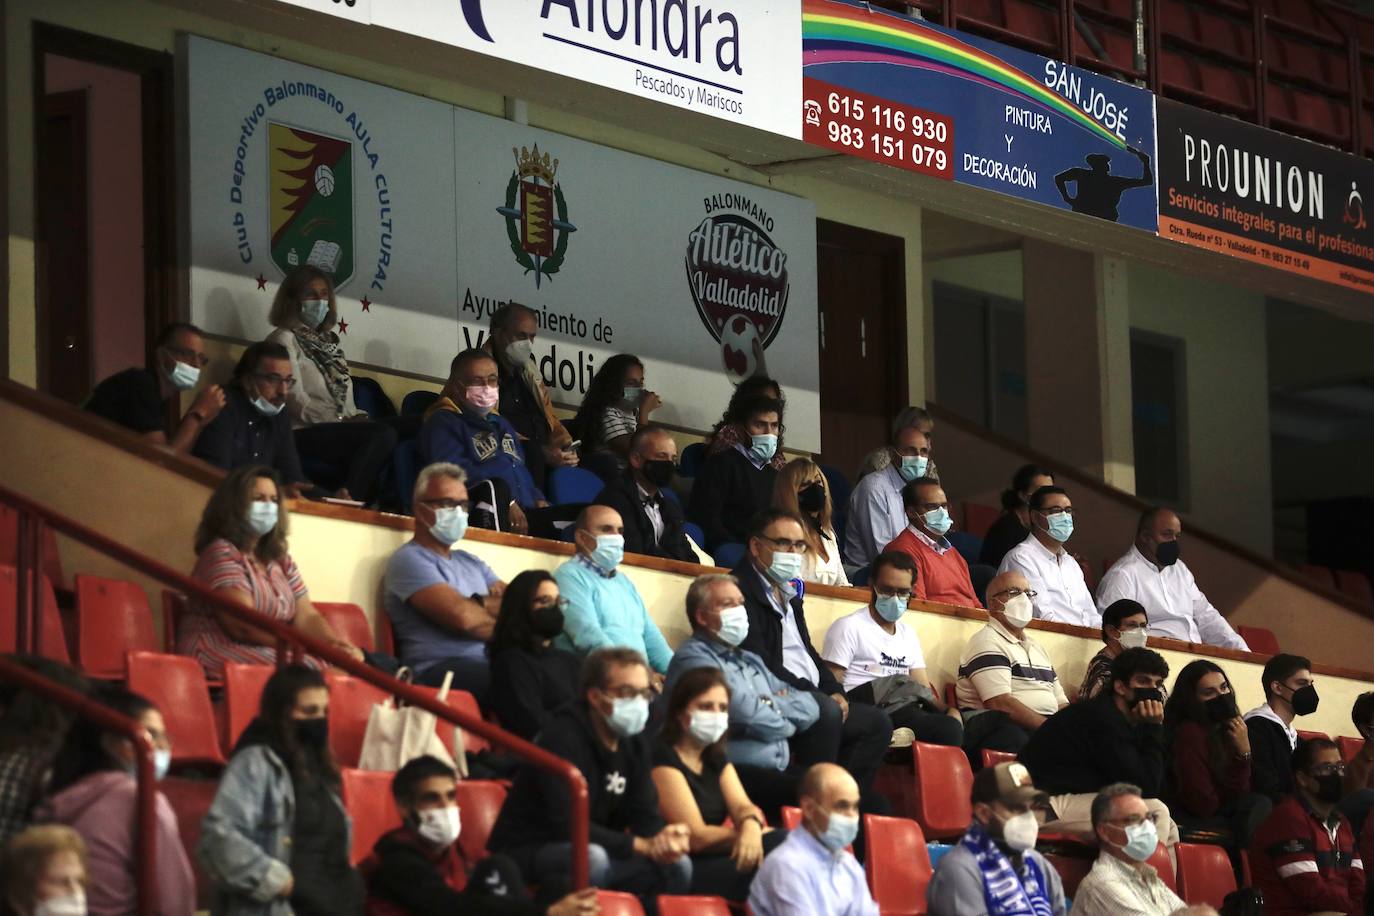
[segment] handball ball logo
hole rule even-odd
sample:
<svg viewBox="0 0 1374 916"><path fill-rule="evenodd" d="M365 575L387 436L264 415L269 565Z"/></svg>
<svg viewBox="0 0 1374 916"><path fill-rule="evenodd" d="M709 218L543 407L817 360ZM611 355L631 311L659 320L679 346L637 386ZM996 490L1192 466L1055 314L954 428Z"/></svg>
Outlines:
<svg viewBox="0 0 1374 916"><path fill-rule="evenodd" d="M689 234L685 265L693 299L704 326L721 345L722 363L727 374L735 383L752 375L757 367L757 354L773 342L784 318L790 288L786 253L776 246L766 231L756 221L737 213L715 213L707 217Z"/></svg>
<svg viewBox="0 0 1374 916"><path fill-rule="evenodd" d="M321 164L315 171L314 176L314 184L316 189L322 197L327 197L331 196L335 188L335 177L333 172L328 165Z"/></svg>

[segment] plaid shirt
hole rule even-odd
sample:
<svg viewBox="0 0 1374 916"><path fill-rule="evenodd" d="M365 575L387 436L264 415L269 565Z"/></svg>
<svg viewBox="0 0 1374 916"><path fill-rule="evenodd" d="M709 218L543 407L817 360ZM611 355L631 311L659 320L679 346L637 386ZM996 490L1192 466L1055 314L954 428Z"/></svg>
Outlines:
<svg viewBox="0 0 1374 916"><path fill-rule="evenodd" d="M46 777L46 755L36 749L20 747L0 754L0 845L8 843L9 839L29 826L33 809L42 795L42 783Z"/></svg>

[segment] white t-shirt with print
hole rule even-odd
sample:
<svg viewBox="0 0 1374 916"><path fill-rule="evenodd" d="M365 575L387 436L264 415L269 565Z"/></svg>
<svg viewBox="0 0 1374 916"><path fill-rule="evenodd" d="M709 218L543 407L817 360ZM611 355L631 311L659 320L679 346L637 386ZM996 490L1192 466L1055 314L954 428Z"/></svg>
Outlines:
<svg viewBox="0 0 1374 916"><path fill-rule="evenodd" d="M915 632L903 621L897 621L895 633L890 634L874 620L867 606L835 621L827 631L822 654L823 660L844 667L843 688L848 691L883 676L908 673L910 669L924 668L925 664L920 642Z"/></svg>

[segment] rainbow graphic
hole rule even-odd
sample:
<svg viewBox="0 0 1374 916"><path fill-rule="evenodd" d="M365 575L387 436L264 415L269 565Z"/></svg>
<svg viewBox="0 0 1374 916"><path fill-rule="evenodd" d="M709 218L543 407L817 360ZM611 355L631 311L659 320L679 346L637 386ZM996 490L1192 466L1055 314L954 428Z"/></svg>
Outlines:
<svg viewBox="0 0 1374 916"><path fill-rule="evenodd" d="M1067 98L997 56L965 42L949 32L920 23L829 0L803 0L803 48L805 65L840 63L874 63L942 73L1011 95L1025 104L1045 109L1116 148L1125 150L1128 145Z"/></svg>

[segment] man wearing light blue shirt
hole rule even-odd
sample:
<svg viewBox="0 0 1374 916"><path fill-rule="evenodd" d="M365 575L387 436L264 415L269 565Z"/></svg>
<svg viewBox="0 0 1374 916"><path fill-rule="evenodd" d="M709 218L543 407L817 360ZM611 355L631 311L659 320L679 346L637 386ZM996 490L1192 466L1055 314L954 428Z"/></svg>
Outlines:
<svg viewBox="0 0 1374 916"><path fill-rule="evenodd" d="M909 525L901 490L909 482L924 476L929 466L930 446L927 435L914 427L898 430L891 447L891 464L864 476L855 487L849 499L846 531L845 566L851 570L865 567Z"/></svg>
<svg viewBox="0 0 1374 916"><path fill-rule="evenodd" d="M581 655L606 647L626 647L635 649L645 656L653 673L651 679L655 688L660 687L673 654L648 612L634 584L617 570L624 553L623 522L618 512L608 506L590 505L579 515L575 537L577 553L554 572L561 595L568 603L563 632L555 641L555 645Z"/></svg>
<svg viewBox="0 0 1374 916"><path fill-rule="evenodd" d="M857 834L859 821L859 788L851 775L837 765L821 763L807 771L801 785L802 826L790 832L787 839L766 857L752 885L748 908L757 916L791 916L803 913L815 916L877 916L879 910L869 891L863 869L848 848Z"/></svg>

